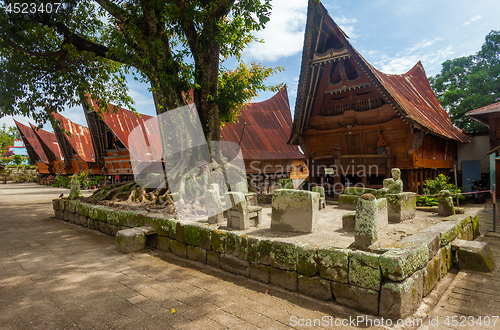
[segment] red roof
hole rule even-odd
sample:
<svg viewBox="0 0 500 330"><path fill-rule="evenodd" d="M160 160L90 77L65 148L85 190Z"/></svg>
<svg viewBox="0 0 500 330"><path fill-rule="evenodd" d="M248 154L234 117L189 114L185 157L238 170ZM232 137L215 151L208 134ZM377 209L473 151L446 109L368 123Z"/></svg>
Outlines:
<svg viewBox="0 0 500 330"><path fill-rule="evenodd" d="M42 146L38 140L35 134L31 128L15 120L14 121L20 132L26 145L28 152L30 152L29 149L31 147L38 157L43 163L48 164L48 159L44 151ZM32 158L32 161L36 161L36 158L34 158L34 155L30 155L30 158Z"/></svg>
<svg viewBox="0 0 500 330"><path fill-rule="evenodd" d="M156 117L153 117L148 115L135 113L129 110L110 104L108 108L108 112L103 112L99 114L104 122L124 145L128 150L132 152L135 160L140 161L160 160L162 157L162 146ZM88 99L93 106L95 111L98 112L99 108L97 103ZM129 135L136 129L133 138L129 140Z"/></svg>
<svg viewBox="0 0 500 330"><path fill-rule="evenodd" d="M489 125L488 114L493 113L500 112L500 102L497 102L484 107L479 108L468 112L465 115L489 127Z"/></svg>
<svg viewBox="0 0 500 330"><path fill-rule="evenodd" d="M38 137L42 144L43 143L49 150L49 151L53 153L57 160L62 161L64 161L64 157L56 137L54 133L49 132L42 129L37 129L34 125L30 124L31 127L33 131Z"/></svg>
<svg viewBox="0 0 500 330"><path fill-rule="evenodd" d="M244 159L303 159L304 155L299 150L297 146L288 145L287 142L291 131L292 121L287 91L286 88L282 88L277 94L270 99L262 102L246 104L242 112L238 123L229 123L222 127L221 132L222 136L221 140L239 143L241 137L241 148ZM243 129L245 122L246 126L243 133Z"/></svg>
<svg viewBox="0 0 500 330"><path fill-rule="evenodd" d="M404 118L409 121L415 126L419 125L429 129L434 133L450 139L457 140L464 143L468 143L470 139L460 130L454 126L448 114L442 107L431 87L426 75L425 71L420 61L411 69L407 72L400 75L393 75L382 73L365 61L371 68L373 72L380 82L395 100L404 112Z"/></svg>
<svg viewBox="0 0 500 330"><path fill-rule="evenodd" d="M59 142L63 147L67 146L66 140L70 144L73 149L82 160L88 163L95 162L94 152L92 143L90 133L88 128L73 122L68 119L57 113L53 113L54 117L59 123L59 127L54 127L55 132ZM70 136L62 131L61 127L72 135Z"/></svg>

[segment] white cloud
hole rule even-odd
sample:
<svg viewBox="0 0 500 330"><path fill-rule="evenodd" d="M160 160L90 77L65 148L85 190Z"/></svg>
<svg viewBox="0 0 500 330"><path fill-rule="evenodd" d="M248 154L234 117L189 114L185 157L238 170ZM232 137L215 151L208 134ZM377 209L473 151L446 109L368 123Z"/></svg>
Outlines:
<svg viewBox="0 0 500 330"><path fill-rule="evenodd" d="M355 29L353 25L354 24L359 21L355 18L348 18L344 16L338 17L333 16L333 19L346 34L349 38L353 39L357 37L359 36L355 33Z"/></svg>
<svg viewBox="0 0 500 330"><path fill-rule="evenodd" d="M472 17L467 21L463 24L464 26L468 25L477 20L481 19L484 16L480 15L476 15Z"/></svg>
<svg viewBox="0 0 500 330"><path fill-rule="evenodd" d="M375 62L375 66L384 73L393 74L401 74L411 69L420 59L429 75L429 71L439 70L439 65L447 59L449 59L454 52L453 48L449 46L445 48L441 48L437 43L443 39L439 38L434 38L433 40L425 39L411 46L404 49L393 56L383 55L379 61Z"/></svg>
<svg viewBox="0 0 500 330"><path fill-rule="evenodd" d="M299 54L302 50L307 9L307 0L274 0L272 3L273 7L270 19L264 30L255 33L255 37L259 39L263 39L265 43L259 43L253 42L244 51L243 56L245 60L254 61L276 61L281 58Z"/></svg>

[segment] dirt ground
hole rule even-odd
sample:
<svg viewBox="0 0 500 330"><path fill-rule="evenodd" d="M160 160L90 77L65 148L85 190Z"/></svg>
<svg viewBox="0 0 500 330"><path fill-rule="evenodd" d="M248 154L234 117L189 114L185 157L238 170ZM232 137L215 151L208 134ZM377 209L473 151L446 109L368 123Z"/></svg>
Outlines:
<svg viewBox="0 0 500 330"><path fill-rule="evenodd" d="M274 239L287 242L307 244L311 246L346 248L354 242L354 231L347 231L342 228L342 215L350 211L341 209L337 205L327 204L325 209L319 211L318 228L312 233L282 232L271 231L271 204L263 205L263 222L257 227L252 227L241 232L254 236ZM417 211L414 219L394 224L390 223L386 228L379 230L379 239L380 247L387 247L405 237L410 236L438 223L444 219L436 213ZM465 207L465 214L474 214L483 209L485 205L477 204L467 204ZM219 229L229 230L225 224L220 224Z"/></svg>

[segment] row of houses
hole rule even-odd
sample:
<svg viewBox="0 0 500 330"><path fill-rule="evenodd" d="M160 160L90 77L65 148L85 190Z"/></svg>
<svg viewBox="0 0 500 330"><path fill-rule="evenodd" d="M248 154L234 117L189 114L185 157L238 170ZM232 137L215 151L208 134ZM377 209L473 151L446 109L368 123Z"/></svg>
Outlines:
<svg viewBox="0 0 500 330"><path fill-rule="evenodd" d="M134 180L134 167L140 166L142 175L147 174L150 167L153 171L158 166L145 166L144 162L149 164L162 159L163 150L156 117L136 113L110 104L109 111L98 113L98 103L89 99L82 105L88 127L77 124L59 114L54 114L57 124L53 126L54 133L37 128L33 125L27 126L15 120L31 161L37 165L39 173L43 175L71 175L75 173L86 172L90 174L107 176L110 182L118 182ZM290 133L292 121L287 91L284 87L271 99L261 102L247 104L238 123L225 125L221 130L221 140L235 142L240 146L248 175L260 189L270 193L278 184L278 180L284 178L306 178L308 174L303 155L296 146L288 145L286 141ZM139 131L141 138L129 138L131 133Z"/></svg>

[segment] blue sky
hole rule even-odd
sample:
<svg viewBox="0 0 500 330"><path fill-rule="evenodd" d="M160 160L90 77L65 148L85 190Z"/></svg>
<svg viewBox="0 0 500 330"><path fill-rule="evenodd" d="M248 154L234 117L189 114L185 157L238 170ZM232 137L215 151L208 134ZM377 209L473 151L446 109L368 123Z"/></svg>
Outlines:
<svg viewBox="0 0 500 330"><path fill-rule="evenodd" d="M498 17L500 10L500 1L496 0L437 0L406 0L402 1L390 0L324 0L323 3L336 23L347 33L352 44L362 56L378 69L385 73L400 74L410 69L417 62L421 60L428 76L437 74L445 60L476 53L484 42L485 36L492 30L500 30L500 21ZM287 83L291 109L294 110L300 66L307 7L307 0L272 0L273 8L271 19L265 30L257 32L255 36L266 41L249 45L243 54L244 61L248 63L255 62L274 67L282 66L285 70L268 79L268 84ZM139 83L129 78L129 93L135 102L137 112L154 115L155 111L151 95L146 84ZM61 114L78 123L87 126L81 106L66 110ZM0 118L0 126L3 122L13 126L12 117ZM256 102L272 97L273 93L263 93ZM16 117L20 122L27 123L29 118ZM45 126L46 130L51 130L50 126Z"/></svg>

